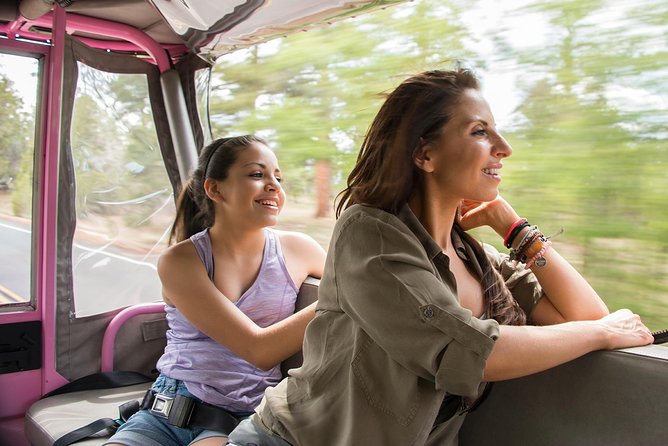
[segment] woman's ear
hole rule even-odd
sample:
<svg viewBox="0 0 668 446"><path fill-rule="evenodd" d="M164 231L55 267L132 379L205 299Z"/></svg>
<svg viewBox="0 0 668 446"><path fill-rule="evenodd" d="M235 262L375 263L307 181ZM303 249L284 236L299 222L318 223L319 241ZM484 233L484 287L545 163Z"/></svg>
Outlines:
<svg viewBox="0 0 668 446"><path fill-rule="evenodd" d="M429 173L433 172L434 169L431 156L433 148L431 143L426 143L422 137L419 141L420 146L415 153L413 160L416 166L425 172Z"/></svg>
<svg viewBox="0 0 668 446"><path fill-rule="evenodd" d="M208 198L215 202L222 201L223 197L221 192L217 181L210 178L207 178L204 182L203 187L206 194Z"/></svg>

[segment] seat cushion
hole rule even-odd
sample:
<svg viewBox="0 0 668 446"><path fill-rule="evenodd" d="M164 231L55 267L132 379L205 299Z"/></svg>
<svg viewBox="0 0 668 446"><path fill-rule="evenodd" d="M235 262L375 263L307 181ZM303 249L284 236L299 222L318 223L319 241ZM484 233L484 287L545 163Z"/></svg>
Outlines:
<svg viewBox="0 0 668 446"><path fill-rule="evenodd" d="M140 384L117 388L74 392L53 396L40 400L33 404L27 412L25 418L25 429L26 437L33 446L52 446L57 439L70 432L101 418L118 418L120 405L133 399L141 401L145 393L150 388L152 381ZM102 445L108 436L103 433L98 437L75 443L79 446Z"/></svg>

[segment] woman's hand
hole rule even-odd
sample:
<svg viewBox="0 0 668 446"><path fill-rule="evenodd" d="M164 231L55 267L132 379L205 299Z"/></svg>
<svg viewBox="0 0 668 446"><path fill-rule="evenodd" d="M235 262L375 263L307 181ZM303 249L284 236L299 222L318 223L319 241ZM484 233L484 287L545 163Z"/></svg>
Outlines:
<svg viewBox="0 0 668 446"><path fill-rule="evenodd" d="M606 348L611 349L624 348L650 344L654 340L649 329L644 325L639 316L627 309L621 309L601 318L598 322L602 324L608 336L608 343Z"/></svg>
<svg viewBox="0 0 668 446"><path fill-rule="evenodd" d="M465 230L483 226L489 226L497 232L503 238L509 229L520 217L508 202L499 195L494 200L487 202L481 202L470 200L462 200L459 207L459 224Z"/></svg>
<svg viewBox="0 0 668 446"><path fill-rule="evenodd" d="M484 377L486 381L495 381L512 379L543 371L574 359L595 350L623 348L646 345L653 342L653 337L637 315L626 309L622 309L596 320L576 321L541 327L500 325L500 334L487 360Z"/></svg>

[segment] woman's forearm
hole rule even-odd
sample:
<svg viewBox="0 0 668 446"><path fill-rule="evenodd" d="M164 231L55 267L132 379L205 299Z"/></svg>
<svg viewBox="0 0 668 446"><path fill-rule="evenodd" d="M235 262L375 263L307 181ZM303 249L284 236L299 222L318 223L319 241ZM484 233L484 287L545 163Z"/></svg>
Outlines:
<svg viewBox="0 0 668 446"><path fill-rule="evenodd" d="M254 339L252 351L248 351L249 361L261 369L267 370L281 362L301 350L303 344L304 334L307 325L314 317L316 303L313 303L285 319L265 328L258 328Z"/></svg>
<svg viewBox="0 0 668 446"><path fill-rule="evenodd" d="M564 321L589 320L599 319L609 313L608 308L588 282L554 249L549 249L544 256L546 262L545 266L541 267L534 265L531 269L538 280L544 292L554 307L561 315ZM537 314L533 316L536 323L549 323L549 321L541 321Z"/></svg>
<svg viewBox="0 0 668 446"><path fill-rule="evenodd" d="M487 381L498 381L516 378L540 372L575 359L589 352L604 348L605 344L605 331L594 323L577 321L544 327L526 326L500 326L500 334L488 359L483 378Z"/></svg>
<svg viewBox="0 0 668 446"><path fill-rule="evenodd" d="M535 326L501 326L499 336L488 359L484 373L484 379L488 381L497 381L516 378L535 373L560 365L595 350L623 348L650 344L654 340L648 329L642 322L639 316L626 309L622 309L595 321L577 321L541 327Z"/></svg>

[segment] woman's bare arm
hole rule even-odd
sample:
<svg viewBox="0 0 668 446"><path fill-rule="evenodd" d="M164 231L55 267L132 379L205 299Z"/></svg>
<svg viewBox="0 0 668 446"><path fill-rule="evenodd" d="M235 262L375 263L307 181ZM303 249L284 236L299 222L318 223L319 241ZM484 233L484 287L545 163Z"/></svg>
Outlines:
<svg viewBox="0 0 668 446"><path fill-rule="evenodd" d="M542 288L546 298L541 299L530 316L533 322L540 325L546 325L570 321L585 320L595 320L603 317L609 313L607 307L595 291L579 272L552 247L543 255L547 262L542 268L533 264L531 268ZM465 202L460 209L462 213L460 223L464 229L485 225L492 227L501 237L505 236L510 226L520 218L509 203L498 195L494 201L483 203ZM523 233L531 229L526 228L515 238L514 245L518 244L522 237Z"/></svg>
<svg viewBox="0 0 668 446"><path fill-rule="evenodd" d="M595 350L622 348L650 344L653 340L650 332L637 315L626 309L617 311L596 321L576 321L542 327L530 326L500 326L500 334L488 359L484 374L485 381L498 381L516 378L539 372L567 362Z"/></svg>
<svg viewBox="0 0 668 446"><path fill-rule="evenodd" d="M265 328L259 327L216 288L209 278L192 245L187 243L175 249L170 249L161 256L158 263L158 271L163 287L163 294L166 300L178 308L191 323L214 340L225 346L240 357L260 368L267 370L300 350L302 346L305 328L315 314L315 304L311 305L285 319Z"/></svg>

